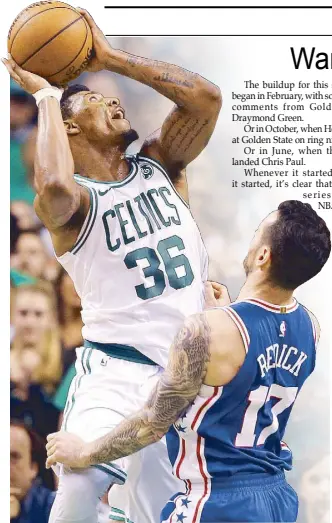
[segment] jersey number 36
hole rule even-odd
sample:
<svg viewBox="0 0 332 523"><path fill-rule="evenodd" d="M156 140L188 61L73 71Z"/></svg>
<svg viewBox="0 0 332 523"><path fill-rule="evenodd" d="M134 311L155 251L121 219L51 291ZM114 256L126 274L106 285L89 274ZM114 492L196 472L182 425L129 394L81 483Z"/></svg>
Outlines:
<svg viewBox="0 0 332 523"><path fill-rule="evenodd" d="M153 277L153 285L149 286L144 285L143 283L135 287L137 295L140 299L146 300L161 295L164 291L166 286L165 273L166 273L170 287L177 290L189 286L194 279L194 275L188 259L185 254L171 255L170 250L175 248L178 252L186 249L182 240L179 236L175 235L159 241L156 250L148 247L143 247L135 250L127 254L124 259L125 266L130 269L140 266L143 272L145 278ZM145 262L146 266L137 262L141 260ZM160 268L162 260L165 271Z"/></svg>

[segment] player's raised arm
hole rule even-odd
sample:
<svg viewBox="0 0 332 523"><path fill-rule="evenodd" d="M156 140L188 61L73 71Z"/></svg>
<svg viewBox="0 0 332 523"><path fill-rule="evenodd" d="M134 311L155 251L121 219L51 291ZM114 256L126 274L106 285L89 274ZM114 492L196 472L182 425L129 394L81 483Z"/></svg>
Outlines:
<svg viewBox="0 0 332 523"><path fill-rule="evenodd" d="M66 224L82 206L82 224L84 219L84 206L88 210L89 200L88 193L78 185L73 180L74 164L66 132L63 124L59 102L55 95L61 92L53 87L43 78L22 69L10 58L2 60L13 79L25 90L32 95L43 89L49 89L49 93L54 92L54 96L47 96L40 101L38 107L38 127L35 162L35 186L37 193L35 204L36 211L39 216L51 233L55 232Z"/></svg>
<svg viewBox="0 0 332 523"><path fill-rule="evenodd" d="M234 323L224 311L215 309L189 317L185 322L172 344L167 367L150 395L145 407L119 425L108 434L90 443L85 443L75 435L63 432L59 432L48 436L47 453L48 451L47 468L51 466L58 461L72 467L83 468L91 465L111 461L132 454L157 441L166 433L171 425L188 409L198 393L203 382L214 386L227 384L237 373L244 360L245 352L240 334Z"/></svg>
<svg viewBox="0 0 332 523"><path fill-rule="evenodd" d="M180 171L200 154L207 144L215 127L221 105L221 96L220 89L215 85L201 76L178 66L163 62L132 55L112 48L89 14L84 10L79 10L85 17L92 30L94 47L96 55L89 70L107 69L138 81L151 87L174 102L175 106L164 122L161 129L149 138L143 148L143 152L148 153L161 161L169 171L171 175L177 176Z"/></svg>

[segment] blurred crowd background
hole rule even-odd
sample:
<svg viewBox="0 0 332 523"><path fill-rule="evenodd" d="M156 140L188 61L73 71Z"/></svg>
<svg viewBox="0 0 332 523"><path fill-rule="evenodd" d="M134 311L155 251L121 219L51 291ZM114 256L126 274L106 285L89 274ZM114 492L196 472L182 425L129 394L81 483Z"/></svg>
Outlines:
<svg viewBox="0 0 332 523"><path fill-rule="evenodd" d="M55 259L49 235L34 213L33 202L35 192L33 186L34 156L37 120L35 101L12 81L10 105L11 231L10 251L11 259L11 360L10 378L11 424L11 509L12 521L25 521L23 511L34 510L27 500L36 494L46 513L53 499L52 491L56 488L54 474L44 468L45 453L44 446L47 434L57 430L60 425L69 385L74 374L75 348L82 343L80 301L70 279ZM204 239L210 257L210 278L227 284L234 300L244 280L242 262L250 239L261 218L274 208L267 200L255 198L240 190L235 195L231 188L232 173L230 169L221 169L220 157L227 146L229 130L221 115L216 131L208 147L188 170L191 207ZM295 468L288 476L298 493L301 503L298 521L302 523L328 523L329 515L329 399L326 372L327 350L322 352L324 360L301 394L285 439L293 450ZM83 74L78 81L107 96L118 96L133 127L139 132L140 140L131 146L130 152L137 152L144 138L161 125L172 104L150 89L135 82L107 72ZM220 84L217 78L211 78L211 53L197 53L193 39L137 38L118 38L111 39L114 46L135 54L176 63L198 72ZM33 517L36 523L43 523L43 516Z"/></svg>

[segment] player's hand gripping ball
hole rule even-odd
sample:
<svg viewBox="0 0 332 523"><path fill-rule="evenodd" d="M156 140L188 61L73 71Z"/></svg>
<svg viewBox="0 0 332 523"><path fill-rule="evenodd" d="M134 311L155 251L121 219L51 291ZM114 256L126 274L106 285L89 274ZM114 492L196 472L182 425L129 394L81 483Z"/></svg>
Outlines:
<svg viewBox="0 0 332 523"><path fill-rule="evenodd" d="M96 72L107 68L107 62L112 59L112 54L113 50L111 46L106 38L100 29L96 24L91 15L86 10L79 8L78 11L85 19L90 28L92 34L93 42L93 52L90 60L88 64L86 69L87 71Z"/></svg>
<svg viewBox="0 0 332 523"><path fill-rule="evenodd" d="M86 69L92 54L93 43L91 30L84 13L63 2L46 0L32 4L18 14L11 26L8 36L8 51L14 60L21 68L44 78L52 85L65 85L80 75L82 71Z"/></svg>
<svg viewBox="0 0 332 523"><path fill-rule="evenodd" d="M31 94L35 93L39 90L50 86L49 82L43 78L37 75L24 70L16 64L9 54L7 59L2 59L2 60L11 76L15 81L19 85L27 92Z"/></svg>

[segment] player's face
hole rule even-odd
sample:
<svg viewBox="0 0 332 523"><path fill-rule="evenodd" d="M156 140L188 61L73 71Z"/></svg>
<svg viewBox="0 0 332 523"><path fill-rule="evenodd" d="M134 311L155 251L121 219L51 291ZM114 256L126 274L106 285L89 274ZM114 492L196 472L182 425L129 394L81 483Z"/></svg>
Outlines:
<svg viewBox="0 0 332 523"><path fill-rule="evenodd" d="M270 214L262 221L257 229L249 247L249 250L247 255L243 262L244 269L247 277L251 273L256 269L258 263L262 256L269 257L269 246L266 240L268 236L266 233L270 227L277 219L277 211Z"/></svg>
<svg viewBox="0 0 332 523"><path fill-rule="evenodd" d="M72 102L71 107L73 115L72 119L78 127L89 139L96 140L102 140L106 138L112 144L122 143L130 138L130 142L137 138L137 133L131 129L130 123L125 117L125 110L121 107L119 98L111 97L105 97L99 93L90 91L78 93L72 96Z"/></svg>
<svg viewBox="0 0 332 523"><path fill-rule="evenodd" d="M14 302L13 313L13 324L15 331L15 335L20 339L21 343L25 346L35 347L40 343L45 332L50 328L52 321L52 313L51 315L49 300L44 294L40 293L31 292L27 291L19 291Z"/></svg>

